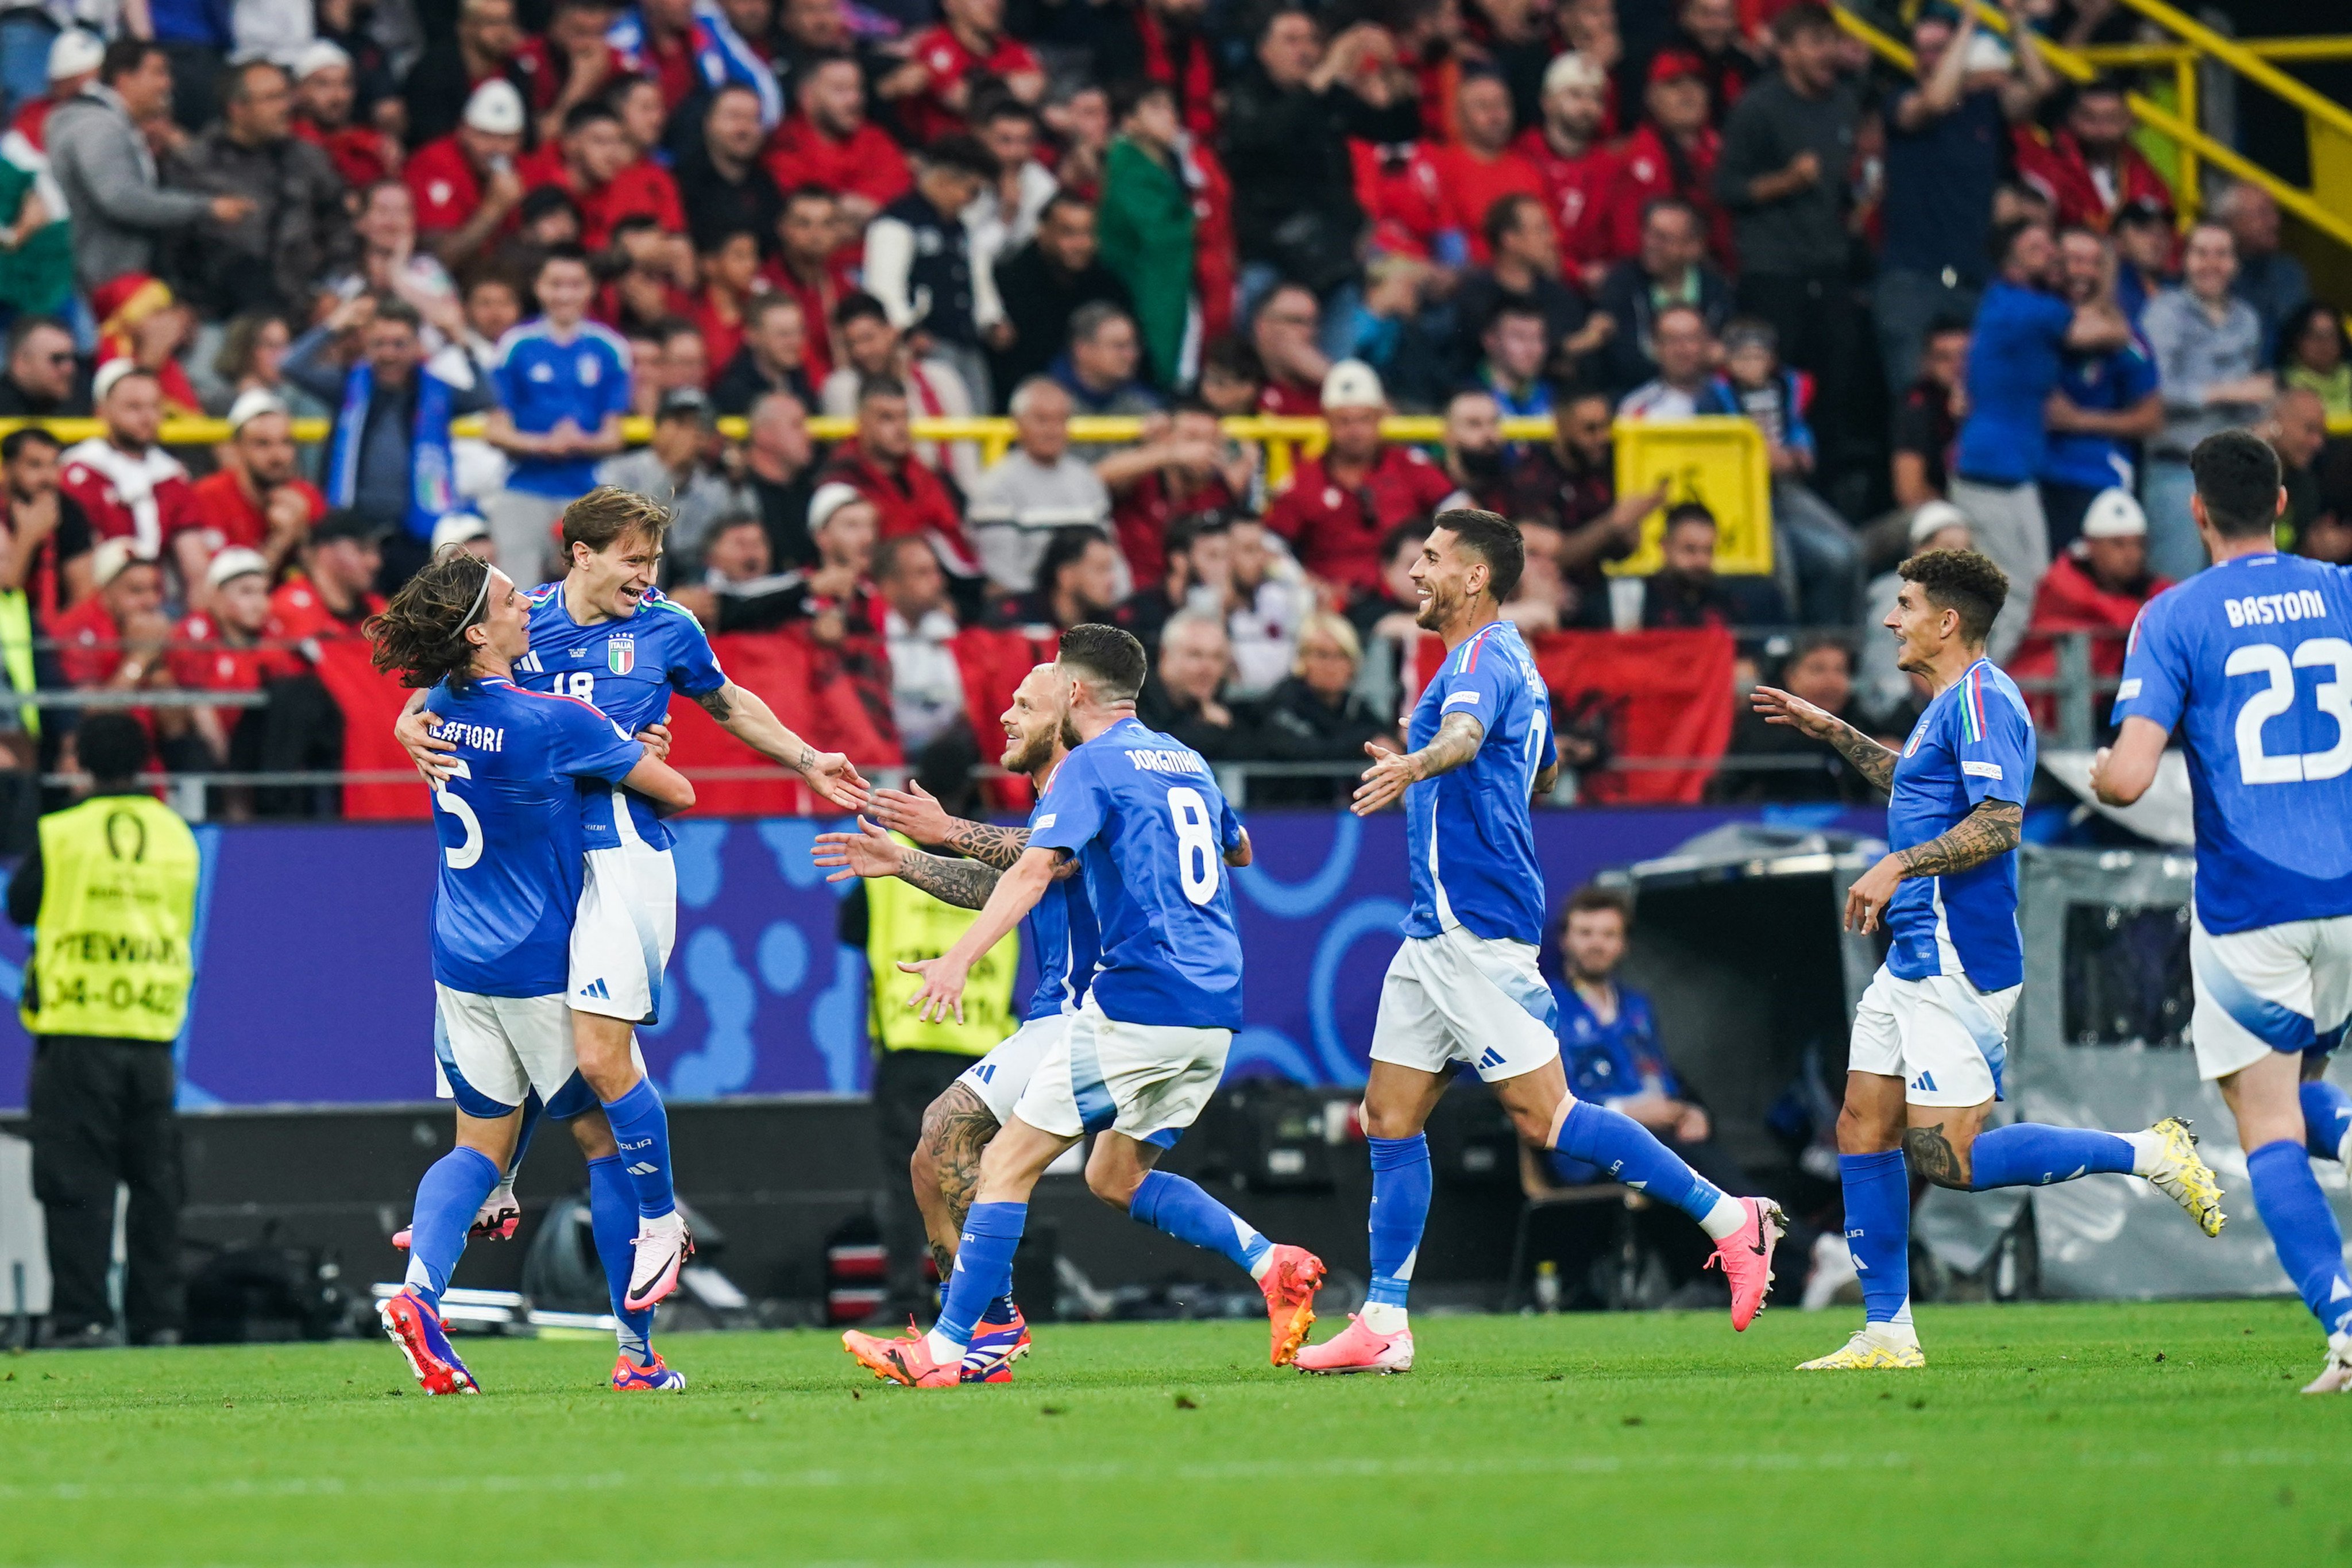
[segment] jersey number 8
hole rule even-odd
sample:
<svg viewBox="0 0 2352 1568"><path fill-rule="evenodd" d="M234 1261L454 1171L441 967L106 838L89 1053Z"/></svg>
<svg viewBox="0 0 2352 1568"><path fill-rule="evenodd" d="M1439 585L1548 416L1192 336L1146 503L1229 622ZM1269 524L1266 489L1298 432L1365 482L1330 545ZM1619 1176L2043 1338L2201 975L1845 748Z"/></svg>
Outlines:
<svg viewBox="0 0 2352 1568"><path fill-rule="evenodd" d="M1216 894L1221 858L1208 808L1202 794L1189 786L1175 786L1168 790L1167 802L1176 835L1180 880L1185 897L1195 906L1206 906Z"/></svg>
<svg viewBox="0 0 2352 1568"><path fill-rule="evenodd" d="M562 672L558 672L555 681L556 689L581 701L593 703L595 677L590 670L572 671L567 679Z"/></svg>
<svg viewBox="0 0 2352 1568"><path fill-rule="evenodd" d="M2251 696L2240 711L2234 728L2242 782L2247 784L2326 781L2352 771L2352 644L2336 637L2303 640L2292 652L2273 644L2250 644L2231 651L2224 667L2227 676L2263 675L2269 684ZM2297 695L2294 668L2331 668L2336 679L2319 683L2313 695L2319 709L2336 722L2335 742L2326 752L2281 755L2265 752L2262 738L2265 723L2293 708Z"/></svg>
<svg viewBox="0 0 2352 1568"><path fill-rule="evenodd" d="M432 795L435 805L454 816L464 828L464 842L445 848L445 859L452 869L466 869L478 863L483 851L484 837L479 820L471 805L450 791L447 780L434 784ZM446 759L451 771L450 778L471 778L470 767L464 758L452 756Z"/></svg>

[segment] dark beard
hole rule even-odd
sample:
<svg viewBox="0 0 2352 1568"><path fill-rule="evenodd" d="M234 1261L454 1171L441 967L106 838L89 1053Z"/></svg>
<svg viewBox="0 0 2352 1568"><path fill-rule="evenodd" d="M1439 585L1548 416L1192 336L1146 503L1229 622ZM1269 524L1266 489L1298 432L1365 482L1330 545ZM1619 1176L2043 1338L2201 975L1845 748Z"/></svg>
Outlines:
<svg viewBox="0 0 2352 1568"><path fill-rule="evenodd" d="M1456 452L1456 459L1465 476L1476 484L1489 484L1501 479L1505 469L1504 455L1500 448L1486 450L1462 449Z"/></svg>

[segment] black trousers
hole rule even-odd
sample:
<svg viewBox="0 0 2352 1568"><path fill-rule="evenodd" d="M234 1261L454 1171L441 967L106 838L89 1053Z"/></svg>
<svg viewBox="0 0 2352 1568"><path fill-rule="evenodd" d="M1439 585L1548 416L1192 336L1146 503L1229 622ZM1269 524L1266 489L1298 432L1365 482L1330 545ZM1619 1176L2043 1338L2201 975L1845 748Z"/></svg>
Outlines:
<svg viewBox="0 0 2352 1568"><path fill-rule="evenodd" d="M1765 320L1776 330L1781 363L1809 373L1816 382L1811 422L1823 469L1836 469L1854 459L1849 449L1859 360L1869 342L1866 311L1843 269L1820 275L1742 274L1737 288L1738 310Z"/></svg>
<svg viewBox="0 0 2352 1568"><path fill-rule="evenodd" d="M179 1130L174 1112L175 1073L169 1044L76 1036L37 1036L26 1101L35 1194L44 1207L52 1288L51 1331L67 1334L113 1321L107 1297L118 1182L129 1188L124 1317L133 1343L180 1326L179 1230L183 1187Z"/></svg>
<svg viewBox="0 0 2352 1568"><path fill-rule="evenodd" d="M929 1241L909 1188L909 1160L919 1138L924 1110L977 1058L962 1053L922 1050L881 1051L877 1059L872 1090L883 1176L881 1223L887 1256L893 1311L928 1310L921 1262L929 1256Z"/></svg>

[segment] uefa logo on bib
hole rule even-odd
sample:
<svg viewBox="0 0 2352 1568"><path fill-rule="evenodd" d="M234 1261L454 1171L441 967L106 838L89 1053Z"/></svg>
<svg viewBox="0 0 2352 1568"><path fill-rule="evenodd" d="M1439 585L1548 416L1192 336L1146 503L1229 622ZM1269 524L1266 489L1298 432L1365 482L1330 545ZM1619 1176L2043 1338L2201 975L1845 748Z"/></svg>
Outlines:
<svg viewBox="0 0 2352 1568"><path fill-rule="evenodd" d="M607 643L607 661L610 671L615 675L625 676L632 672L635 663L634 634L611 636Z"/></svg>

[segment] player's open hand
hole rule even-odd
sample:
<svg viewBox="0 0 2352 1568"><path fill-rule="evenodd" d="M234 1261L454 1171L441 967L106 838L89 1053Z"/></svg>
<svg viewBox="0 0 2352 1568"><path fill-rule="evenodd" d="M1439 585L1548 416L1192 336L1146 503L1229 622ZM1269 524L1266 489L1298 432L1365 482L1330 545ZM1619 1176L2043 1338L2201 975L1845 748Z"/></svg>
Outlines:
<svg viewBox="0 0 2352 1568"><path fill-rule="evenodd" d="M438 784L456 775L455 742L434 736L429 714L420 709L404 713L394 724L394 736L428 784Z"/></svg>
<svg viewBox="0 0 2352 1568"><path fill-rule="evenodd" d="M815 753L800 771L809 785L830 803L847 811L861 812L870 804L871 789L847 757L840 752Z"/></svg>
<svg viewBox="0 0 2352 1568"><path fill-rule="evenodd" d="M1365 742L1365 752L1375 760L1361 775L1362 782L1354 793L1350 809L1357 816L1367 816L1399 801L1411 783L1417 782L1417 773L1409 756L1375 741Z"/></svg>
<svg viewBox="0 0 2352 1568"><path fill-rule="evenodd" d="M1877 929L1886 906L1899 887L1903 868L1899 860L1892 854L1885 856L1850 887L1845 907L1843 923L1846 930L1867 934Z"/></svg>
<svg viewBox="0 0 2352 1568"><path fill-rule="evenodd" d="M1752 689L1750 696L1752 710L1769 724L1791 726L1816 739L1825 739L1833 731L1839 721L1816 705L1784 689L1760 685Z"/></svg>
<svg viewBox="0 0 2352 1568"><path fill-rule="evenodd" d="M898 963L899 970L923 977L923 984L906 1004L921 1022L944 1022L951 1016L959 1026L964 1022L961 1001L966 984L969 968L950 954L935 959Z"/></svg>
<svg viewBox="0 0 2352 1568"><path fill-rule="evenodd" d="M814 865L831 871L826 880L835 882L854 878L882 878L896 875L903 864L903 848L886 830L860 816L856 833L833 832L817 835L812 849Z"/></svg>
<svg viewBox="0 0 2352 1568"><path fill-rule="evenodd" d="M916 781L909 780L907 791L882 788L872 793L872 811L887 828L904 834L920 843L936 845L945 843L952 831L951 820L939 801Z"/></svg>
<svg viewBox="0 0 2352 1568"><path fill-rule="evenodd" d="M656 722L646 726L636 732L635 738L646 746L647 755L657 761L666 761L671 748L673 738L672 732L666 723Z"/></svg>

